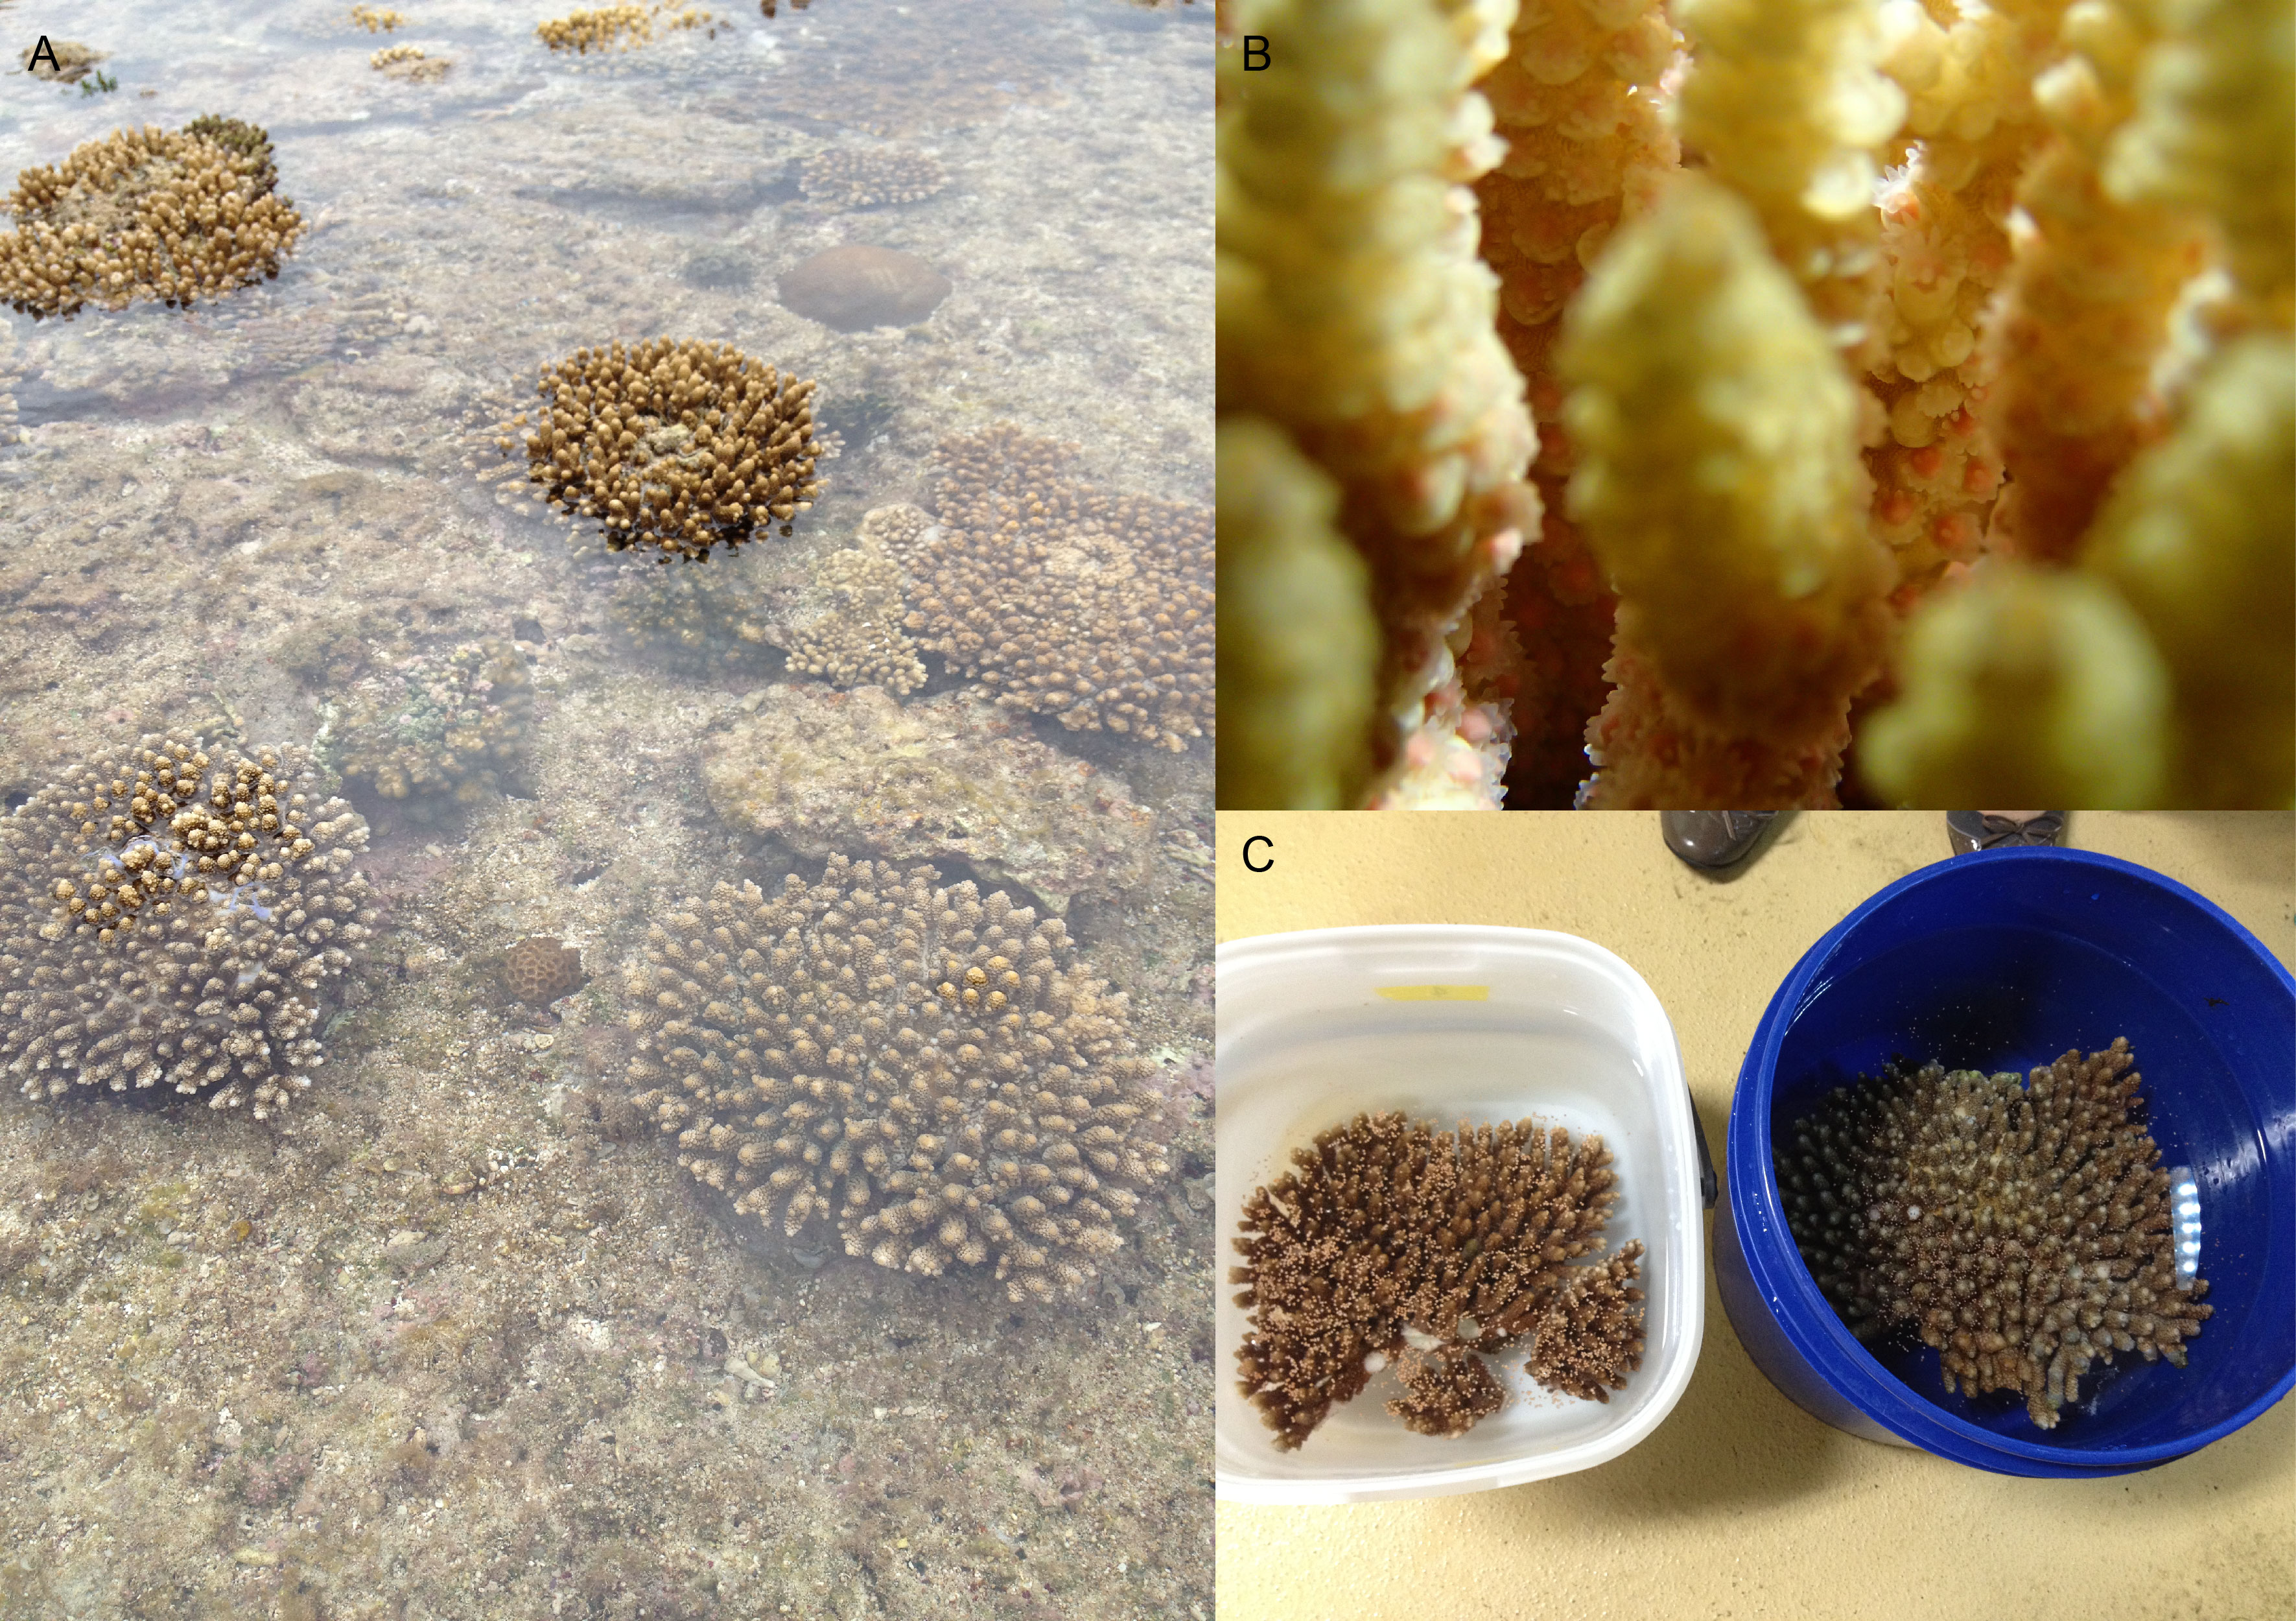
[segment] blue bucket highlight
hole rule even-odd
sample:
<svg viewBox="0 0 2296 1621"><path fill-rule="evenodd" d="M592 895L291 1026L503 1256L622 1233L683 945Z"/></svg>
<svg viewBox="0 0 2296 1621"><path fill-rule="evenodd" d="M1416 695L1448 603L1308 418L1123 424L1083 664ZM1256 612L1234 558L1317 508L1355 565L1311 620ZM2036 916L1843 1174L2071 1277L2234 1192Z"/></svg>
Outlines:
<svg viewBox="0 0 2296 1621"><path fill-rule="evenodd" d="M2087 852L2025 848L1960 856L1899 879L1859 906L1809 949L1773 996L1742 1067L1729 1119L1725 1200L1715 1226L1716 1271L1726 1312L1758 1368L1796 1404L1837 1428L2012 1476L2078 1477L2134 1472L2185 1455L2254 1419L2296 1386L2296 981L2243 926L2195 892L2137 865ZM1826 1092L1877 1071L1891 1056L2021 1074L2072 1048L2100 1049L2119 1035L2130 1040L2162 1165L2190 1168L2198 1191L2199 1267L2215 1312L2187 1344L2185 1369L2127 1354L2091 1370L2055 1431L2039 1431L2013 1393L1972 1398L1944 1390L1936 1351L1917 1344L1861 1345L1824 1300L1800 1259L1783 1214L1773 1162L1774 1132L1810 1113Z"/></svg>

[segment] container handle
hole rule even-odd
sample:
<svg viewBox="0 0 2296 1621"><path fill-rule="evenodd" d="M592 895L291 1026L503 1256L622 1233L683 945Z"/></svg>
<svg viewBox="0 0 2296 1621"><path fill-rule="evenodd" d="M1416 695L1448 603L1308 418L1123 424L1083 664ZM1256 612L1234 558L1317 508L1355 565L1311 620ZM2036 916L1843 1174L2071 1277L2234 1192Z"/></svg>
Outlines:
<svg viewBox="0 0 2296 1621"><path fill-rule="evenodd" d="M1703 1208L1711 1211L1717 1201L1718 1188L1717 1176L1693 1097L1691 1109L1700 1165L1700 1185Z"/></svg>

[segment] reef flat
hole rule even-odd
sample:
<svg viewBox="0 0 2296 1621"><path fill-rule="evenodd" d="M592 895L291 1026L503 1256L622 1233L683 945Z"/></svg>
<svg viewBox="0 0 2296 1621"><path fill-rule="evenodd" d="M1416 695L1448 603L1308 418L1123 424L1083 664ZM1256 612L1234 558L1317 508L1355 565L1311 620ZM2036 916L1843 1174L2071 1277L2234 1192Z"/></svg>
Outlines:
<svg viewBox="0 0 2296 1621"><path fill-rule="evenodd" d="M364 969L324 1010L324 1075L281 1121L162 1100L0 1098L0 1615L29 1617L1194 1617L1211 1614L1210 1121L1211 756L1014 713L946 741L949 770L988 782L1002 758L1070 761L1078 844L1125 881L985 855L988 829L901 829L902 854L1060 917L1095 973L1123 991L1169 1160L1079 1301L1017 1305L983 1268L916 1276L734 1218L627 1104L626 975L668 911L705 880L819 883L824 859L712 804L704 751L790 702L986 707L937 653L891 692L791 670L776 638L836 605L823 560L856 548L870 510L935 502L937 446L1003 424L1077 444L1075 477L1120 496L1204 506L1211 496L1210 21L1175 12L1142 29L1107 23L1121 0L1036 7L1026 29L984 0L913 4L908 23L840 0L668 31L627 52L560 54L478 0L407 5L390 37L455 63L435 81L375 71L376 38L334 4L291 4L251 34L213 2L137 3L101 38L116 94L42 87L0 115L0 180L128 124L174 128L208 111L262 125L306 228L279 275L210 306L1 316L0 443L0 790L12 810L82 759L130 748L146 732L308 749L372 828L360 864L378 913ZM521 490L477 478L483 425L532 406L540 368L582 348L661 337L726 345L817 383L825 488L793 535L646 572L701 582L668 638L630 617L624 564ZM476 646L487 657L429 724L451 746L458 714L516 711L515 752L395 797L347 762L357 725L409 722L394 695ZM951 284L922 321L839 333L776 301L783 272L849 242L914 254ZM890 142L839 110L860 110L947 176L931 195L855 211L806 198L806 161ZM535 936L578 950L586 983L543 1008L518 1000L504 957ZM947 62L922 103L853 93L892 45Z"/></svg>

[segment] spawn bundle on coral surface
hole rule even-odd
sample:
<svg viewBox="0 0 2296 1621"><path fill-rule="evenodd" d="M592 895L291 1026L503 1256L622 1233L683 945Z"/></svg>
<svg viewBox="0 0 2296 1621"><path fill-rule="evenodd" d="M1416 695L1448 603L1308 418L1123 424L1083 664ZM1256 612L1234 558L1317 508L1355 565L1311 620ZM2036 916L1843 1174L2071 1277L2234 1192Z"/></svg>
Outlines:
<svg viewBox="0 0 2296 1621"><path fill-rule="evenodd" d="M1394 1113L1360 1115L1293 1154L1294 1168L1247 1198L1236 1247L1248 1260L1230 1272L1253 1322L1237 1353L1241 1387L1284 1451L1299 1447L1335 1406L1355 1398L1382 1367L1394 1363L1406 1393L1387 1407L1417 1434L1461 1436L1503 1403L1503 1391L1480 1357L1532 1337L1528 1371L1540 1386L1604 1403L1640 1362L1644 1344L1638 1273L1643 1245L1632 1241L1591 1267L1569 1264L1603 1247L1603 1229L1617 1198L1611 1155L1597 1135L1574 1142L1563 1128L1543 1130L1528 1121L1442 1132Z"/></svg>
<svg viewBox="0 0 2296 1621"><path fill-rule="evenodd" d="M324 983L344 973L374 919L365 880L350 864L366 842L366 824L340 799L315 802L314 782L298 750L211 758L201 745L152 735L129 755L83 762L0 821L0 1060L29 1098L60 1098L76 1086L208 1091L210 1107L251 1104L258 1119L285 1107L324 1058L316 1029Z"/></svg>
<svg viewBox="0 0 2296 1621"><path fill-rule="evenodd" d="M1055 717L1070 730L1111 730L1177 752L1212 729L1214 644L1212 511L1156 497L1108 493L1070 477L1069 448L1000 424L981 432L945 440L934 525L892 524L883 530L883 545L914 582L907 626L921 646L991 689L999 706Z"/></svg>
<svg viewBox="0 0 2296 1621"><path fill-rule="evenodd" d="M1236 0L1223 10L1218 205L1220 424L1282 434L1231 516L1254 589L1231 617L1235 766L1222 772L1224 805L1496 806L1502 768L1509 808L2040 803L2284 807L2296 802L2296 6L2284 0ZM1336 486L1336 533L1366 565L1348 603L1310 547L1266 553L1264 514L1308 510ZM1378 647L1301 663L1297 645L1356 649L1365 613L1379 623ZM2128 567L2135 508L2146 535L2179 539ZM1246 34L1283 70L1246 72Z"/></svg>
<svg viewBox="0 0 2296 1621"><path fill-rule="evenodd" d="M1781 1193L1797 1247L1827 1300L1861 1340L1908 1328L1940 1354L1945 1389L1978 1396L1997 1390L2019 1392L2036 1426L2054 1428L2092 1365L2128 1351L2184 1365L2183 1344L2211 1313L2204 1281L2180 1274L2169 1174L2139 1113L2138 1075L2126 1039L2098 1053L2070 1051L2020 1084L2017 1075L1892 1064L1880 1075L1833 1091L1777 1154Z"/></svg>
<svg viewBox="0 0 2296 1621"><path fill-rule="evenodd" d="M1063 925L968 882L940 888L931 867L896 868L831 857L818 885L790 876L777 894L722 883L650 927L644 961L628 970L629 1024L641 1036L629 1072L635 1107L675 1139L681 1165L775 1233L837 1232L848 1254L926 1276L991 1263L1013 1301L1078 1292L1118 1248L1144 1189L1169 1173L1144 1081L1151 1066L1131 1053L1126 1000L1074 960Z"/></svg>
<svg viewBox="0 0 2296 1621"><path fill-rule="evenodd" d="M544 370L537 389L545 403L523 444L530 481L543 486L549 505L570 514L601 520L609 548L658 547L660 562L704 559L719 546L730 552L779 521L783 534L818 493L812 382L790 376L726 345L660 339L583 350ZM529 425L526 412L498 426L497 449L509 456L522 448L511 431Z"/></svg>
<svg viewBox="0 0 2296 1621"><path fill-rule="evenodd" d="M17 228L0 238L0 298L32 315L70 315L90 302L116 310L141 298L186 305L278 274L281 259L292 251L304 224L290 202L274 193L276 176L266 132L234 119L207 116L177 131L124 130L75 148L60 166L25 169L5 203Z"/></svg>

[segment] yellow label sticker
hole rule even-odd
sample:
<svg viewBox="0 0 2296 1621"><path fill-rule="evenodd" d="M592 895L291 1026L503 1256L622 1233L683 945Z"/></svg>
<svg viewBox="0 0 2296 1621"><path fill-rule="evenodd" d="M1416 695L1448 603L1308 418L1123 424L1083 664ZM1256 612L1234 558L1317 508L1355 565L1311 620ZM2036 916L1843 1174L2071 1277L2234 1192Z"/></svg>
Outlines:
<svg viewBox="0 0 2296 1621"><path fill-rule="evenodd" d="M1377 995L1388 1000L1404 1001L1480 1001L1488 1000L1488 987L1480 985L1443 984L1378 987Z"/></svg>

